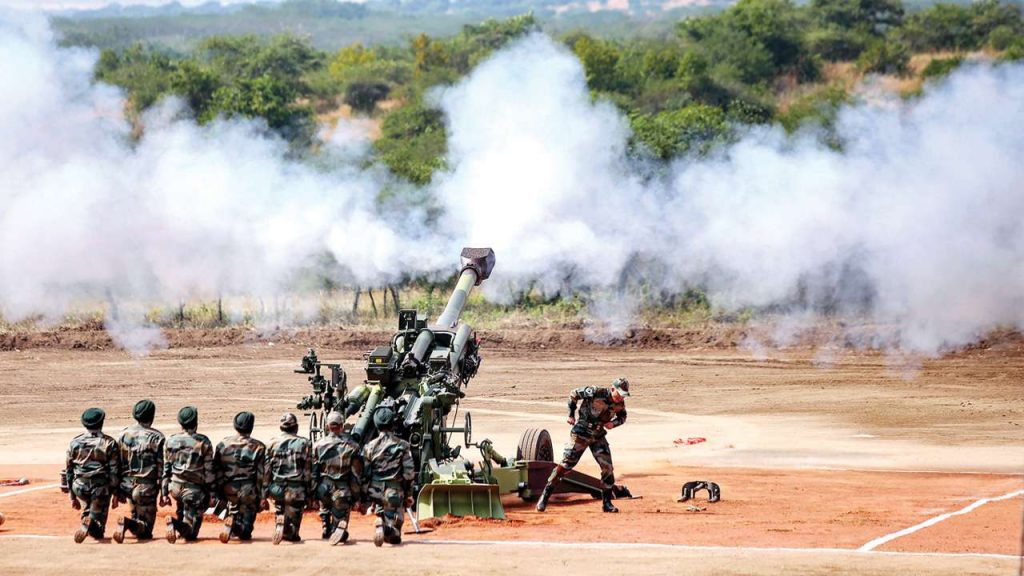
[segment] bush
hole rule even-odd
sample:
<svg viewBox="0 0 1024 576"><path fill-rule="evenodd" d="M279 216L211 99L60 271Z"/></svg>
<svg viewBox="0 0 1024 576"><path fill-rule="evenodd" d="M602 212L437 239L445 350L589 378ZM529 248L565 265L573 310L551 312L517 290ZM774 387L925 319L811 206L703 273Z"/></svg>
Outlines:
<svg viewBox="0 0 1024 576"><path fill-rule="evenodd" d="M871 38L865 34L832 26L822 28L813 30L808 33L808 42L809 50L827 61L846 61L855 60L863 51Z"/></svg>
<svg viewBox="0 0 1024 576"><path fill-rule="evenodd" d="M1024 37L1024 33L1008 25L1001 25L996 27L989 33L987 42L990 47L996 50L1001 51L1005 50L1015 42Z"/></svg>
<svg viewBox="0 0 1024 576"><path fill-rule="evenodd" d="M911 54L908 48L904 43L894 40L876 40L871 42L858 59L857 64L859 69L866 73L874 73L896 75L906 75Z"/></svg>
<svg viewBox="0 0 1024 576"><path fill-rule="evenodd" d="M955 56L950 58L938 58L932 59L922 71L921 76L926 79L931 79L944 77L960 66L965 59L961 56Z"/></svg>
<svg viewBox="0 0 1024 576"><path fill-rule="evenodd" d="M1022 21L1020 8L1011 4L1003 4L996 0L983 0L967 5L940 3L913 15L907 21L903 33L913 49L917 51L932 50L954 50L961 51L978 49L991 40L989 35L996 30L1004 27L1017 34L1024 33L1024 25Z"/></svg>
<svg viewBox="0 0 1024 576"><path fill-rule="evenodd" d="M388 84L381 82L371 82L354 82L349 84L346 89L344 101L354 110L365 113L371 113L375 108L377 103L387 97L390 91Z"/></svg>
<svg viewBox="0 0 1024 576"><path fill-rule="evenodd" d="M1001 60L1006 61L1019 61L1024 60L1024 40L1018 40L1012 44L1005 50L1001 56Z"/></svg>

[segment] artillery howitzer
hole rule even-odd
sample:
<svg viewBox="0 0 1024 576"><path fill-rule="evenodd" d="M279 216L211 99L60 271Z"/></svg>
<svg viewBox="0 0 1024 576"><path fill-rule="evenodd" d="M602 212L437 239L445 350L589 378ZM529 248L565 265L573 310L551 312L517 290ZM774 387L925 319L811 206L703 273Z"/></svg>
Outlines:
<svg viewBox="0 0 1024 576"><path fill-rule="evenodd" d="M380 346L366 354L366 381L347 395L341 403L345 416L360 415L348 430L363 444L376 436L372 414L380 407L389 407L399 416L394 432L410 443L418 472L414 485L419 518L448 515L505 518L500 498L501 493L515 493L525 500L536 500L555 464L550 434L544 429L529 429L521 436L515 460L509 460L497 452L489 440L472 442L472 417L466 411L461 426L457 425L460 400L465 397L465 389L480 367L479 342L471 327L459 321L471 290L489 277L495 263L495 255L491 249L464 248L461 254L461 271L455 288L438 320L431 325L414 310L400 310L398 330L392 337L389 345ZM559 485L555 492L584 492L600 498L601 486L598 479L573 471ZM475 465L462 457L462 448L479 448L481 461ZM628 490L617 486L616 496L629 496ZM455 434L462 435L462 445L452 444ZM315 423L322 429L323 419Z"/></svg>
<svg viewBox="0 0 1024 576"><path fill-rule="evenodd" d="M308 379L313 393L302 398L296 405L309 419L309 437L312 442L316 442L326 431L326 416L333 410L344 411L347 388L347 375L339 363L321 363L317 358L314 350L310 348L307 355L303 357L301 368L294 372L311 374ZM320 371L324 367L329 368L331 375L329 380L323 376Z"/></svg>

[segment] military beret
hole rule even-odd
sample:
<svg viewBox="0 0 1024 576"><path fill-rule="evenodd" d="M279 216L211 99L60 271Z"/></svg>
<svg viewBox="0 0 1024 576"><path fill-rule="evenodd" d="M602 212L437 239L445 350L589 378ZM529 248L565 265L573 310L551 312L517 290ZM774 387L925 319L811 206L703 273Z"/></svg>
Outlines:
<svg viewBox="0 0 1024 576"><path fill-rule="evenodd" d="M101 408L91 407L84 411L81 417L81 421L83 426L88 429L98 429L102 427L105 419L105 413Z"/></svg>
<svg viewBox="0 0 1024 576"><path fill-rule="evenodd" d="M247 434L252 432L254 426L255 416L250 412L244 411L237 414L234 419L234 427L236 431Z"/></svg>
<svg viewBox="0 0 1024 576"><path fill-rule="evenodd" d="M328 414L327 419L327 425L342 425L345 420L344 416L338 411L333 411Z"/></svg>
<svg viewBox="0 0 1024 576"><path fill-rule="evenodd" d="M155 405L151 400L145 399L139 401L134 405L132 414L134 419L140 422L152 422L155 415Z"/></svg>
<svg viewBox="0 0 1024 576"><path fill-rule="evenodd" d="M378 429L390 427L393 423L395 416L395 412L391 409L387 407L376 409L373 416L374 424Z"/></svg>
<svg viewBox="0 0 1024 576"><path fill-rule="evenodd" d="M196 408L192 406L187 406L180 409L177 416L177 419L180 425L185 429L193 429L197 427L198 421L198 412Z"/></svg>
<svg viewBox="0 0 1024 576"><path fill-rule="evenodd" d="M285 413L281 416L280 423L280 429L284 431L297 429L298 427L297 417L292 413Z"/></svg>

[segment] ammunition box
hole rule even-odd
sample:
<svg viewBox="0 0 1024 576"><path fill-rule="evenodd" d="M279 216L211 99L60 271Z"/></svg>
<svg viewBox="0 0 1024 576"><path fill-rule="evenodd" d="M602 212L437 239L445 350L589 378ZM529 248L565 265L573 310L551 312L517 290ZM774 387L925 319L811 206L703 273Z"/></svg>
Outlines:
<svg viewBox="0 0 1024 576"><path fill-rule="evenodd" d="M366 373L368 382L372 382L385 383L391 380L395 371L395 357L390 346L381 346L374 349L369 355L367 361Z"/></svg>

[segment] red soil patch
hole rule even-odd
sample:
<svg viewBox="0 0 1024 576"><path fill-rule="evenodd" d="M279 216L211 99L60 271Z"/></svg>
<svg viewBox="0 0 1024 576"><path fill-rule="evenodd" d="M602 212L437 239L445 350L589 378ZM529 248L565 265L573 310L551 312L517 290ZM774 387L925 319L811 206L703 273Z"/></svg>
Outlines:
<svg viewBox="0 0 1024 576"><path fill-rule="evenodd" d="M904 528L941 513L958 509L978 498L1003 494L1020 486L1019 476L918 473L676 468L669 473L631 474L620 479L643 499L617 501L619 515L602 514L599 501L586 496L554 497L546 513L537 513L530 504L509 496L503 499L509 521L445 518L423 522L434 529L427 538L454 540L526 540L560 542L635 542L719 546L819 548L856 548L873 539ZM986 552L1015 553L1019 535L1020 499L983 506L973 513L895 541L885 549L942 552ZM77 514L68 505L66 496L54 489L0 499L0 510L7 515L7 522L0 530L0 534L37 534L70 535L77 525ZM711 478L722 486L722 502L708 505L702 494L692 503L707 509L693 513L688 505L675 502L682 481L697 478ZM365 540L372 536L373 516L355 516L350 530L354 539ZM307 539L320 537L319 519L315 512L306 512L302 532ZM266 511L258 517L257 540L269 539L273 516ZM220 520L209 518L202 531L203 541L215 542ZM16 475L21 467L0 465L0 476ZM120 508L111 512L111 524L124 511ZM162 519L170 508L159 511Z"/></svg>

